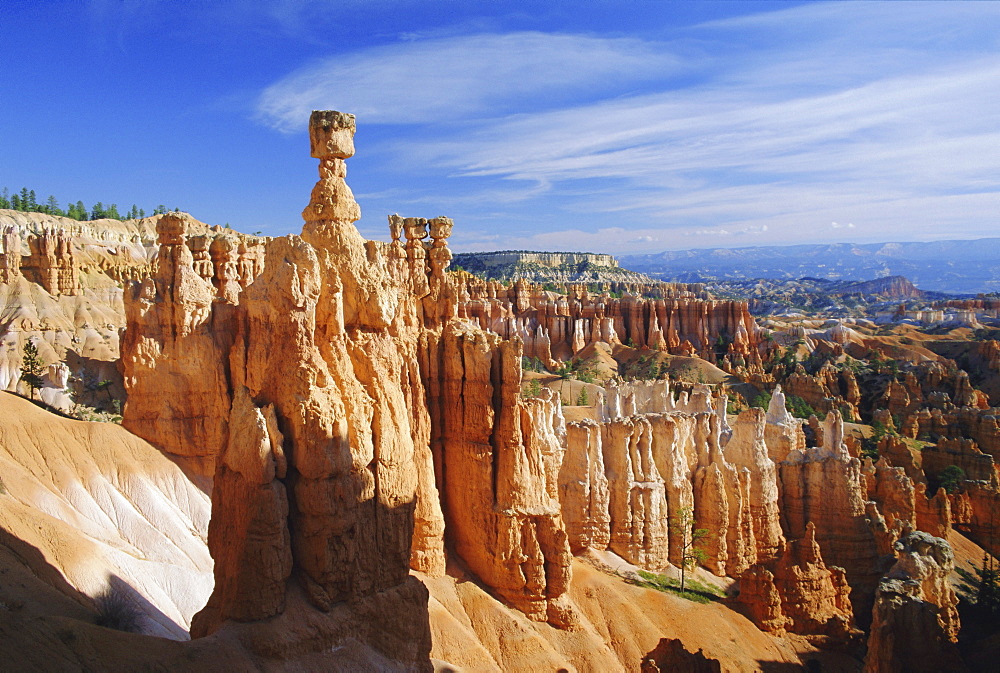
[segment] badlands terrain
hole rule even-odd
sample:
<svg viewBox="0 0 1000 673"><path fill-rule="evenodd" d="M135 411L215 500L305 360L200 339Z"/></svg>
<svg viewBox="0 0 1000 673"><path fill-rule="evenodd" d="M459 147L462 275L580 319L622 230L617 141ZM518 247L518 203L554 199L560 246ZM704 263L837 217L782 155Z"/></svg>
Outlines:
<svg viewBox="0 0 1000 673"><path fill-rule="evenodd" d="M826 288L830 303L798 304L811 285L749 287L759 296L718 298L706 284L660 283L637 277L501 281L450 268L451 219L388 216L389 242L364 240L354 225L361 213L345 180L356 124L352 115L316 111L310 120L311 154L320 164L300 234L266 239L209 226L176 211L139 220L82 221L0 209L0 628L3 670L281 671L958 671L987 669L1000 644L993 582L968 582L1000 549L996 513L1000 504L1000 349L996 298L949 300L922 309L905 305L916 296L901 282ZM26 345L33 344L44 366L37 391L23 381ZM595 257L553 261L568 274L574 264L619 268ZM852 295L872 304L870 316L844 300Z"/></svg>

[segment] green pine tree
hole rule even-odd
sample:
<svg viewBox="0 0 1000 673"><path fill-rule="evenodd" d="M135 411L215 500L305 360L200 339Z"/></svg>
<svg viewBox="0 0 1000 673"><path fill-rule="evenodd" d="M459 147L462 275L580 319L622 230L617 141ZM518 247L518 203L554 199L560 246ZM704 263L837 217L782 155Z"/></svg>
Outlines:
<svg viewBox="0 0 1000 673"><path fill-rule="evenodd" d="M34 399L34 392L42 387L42 374L44 367L42 362L38 355L37 347L33 341L29 340L25 344L23 348L22 369L20 380L25 382L29 386L30 392L30 397Z"/></svg>
<svg viewBox="0 0 1000 673"><path fill-rule="evenodd" d="M966 562L972 567L971 571L957 566L956 571L962 578L962 582L958 588L958 593L962 601L972 605L979 618L995 618L1000 616L1000 569L995 558L984 551L983 563L978 567L970 561Z"/></svg>

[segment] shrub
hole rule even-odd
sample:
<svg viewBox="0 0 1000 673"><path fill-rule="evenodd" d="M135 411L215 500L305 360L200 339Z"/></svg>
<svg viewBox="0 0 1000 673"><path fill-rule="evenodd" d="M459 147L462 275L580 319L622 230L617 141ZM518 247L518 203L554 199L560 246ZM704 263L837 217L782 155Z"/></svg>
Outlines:
<svg viewBox="0 0 1000 673"><path fill-rule="evenodd" d="M142 612L137 608L134 602L123 589L110 586L107 590L95 598L95 606L97 610L97 617L95 624L121 631L133 633L141 633Z"/></svg>

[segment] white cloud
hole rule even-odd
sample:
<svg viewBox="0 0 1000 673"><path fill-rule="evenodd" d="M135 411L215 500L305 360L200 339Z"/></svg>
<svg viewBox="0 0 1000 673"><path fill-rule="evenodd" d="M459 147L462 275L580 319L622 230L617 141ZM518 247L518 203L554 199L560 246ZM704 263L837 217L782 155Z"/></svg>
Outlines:
<svg viewBox="0 0 1000 673"><path fill-rule="evenodd" d="M689 31L676 43L533 33L438 37L365 50L299 70L268 88L260 98L261 116L279 128L296 127L312 107L332 107L357 112L360 124L421 124L416 129L398 130L377 145L398 175L414 174L434 190L410 190L409 204L442 204L467 211L456 229L486 230L493 222L516 219L523 233L500 231L497 247L631 251L655 241L672 248L693 237L789 244L822 236L855 240L882 240L989 234L995 228L1000 179L1000 98L993 94L1000 75L996 28L1000 3L812 3L786 10L707 24Z"/></svg>
<svg viewBox="0 0 1000 673"><path fill-rule="evenodd" d="M263 120L282 130L298 130L312 109L337 109L354 113L366 124L432 123L503 114L550 104L560 96L621 88L628 84L665 76L676 71L680 62L660 45L629 38L610 38L530 32L499 34L482 34L406 41L325 59L296 71L265 89L258 100L258 113Z"/></svg>

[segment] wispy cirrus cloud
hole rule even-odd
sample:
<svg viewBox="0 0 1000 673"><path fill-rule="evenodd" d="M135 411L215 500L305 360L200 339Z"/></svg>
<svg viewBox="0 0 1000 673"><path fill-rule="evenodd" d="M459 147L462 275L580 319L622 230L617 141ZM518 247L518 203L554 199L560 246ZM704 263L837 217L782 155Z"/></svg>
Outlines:
<svg viewBox="0 0 1000 673"><path fill-rule="evenodd" d="M322 60L294 72L267 88L260 96L257 110L261 119L281 130L300 130L303 118L313 109L348 109L369 124L425 124L499 116L528 108L551 105L563 96L597 88L606 91L672 74L679 69L679 59L656 45L632 38L610 38L530 32L467 35L428 39L413 39Z"/></svg>
<svg viewBox="0 0 1000 673"><path fill-rule="evenodd" d="M359 113L359 123L415 125L386 138L395 172L438 178L433 191L409 195L409 204L434 203L464 211L465 225L491 232L489 236L469 233L470 246L599 249L618 252L687 245L716 238L755 243L796 242L813 237L878 240L981 235L995 225L1000 189L1000 99L993 94L1000 79L1000 4L984 3L821 3L696 26L660 41L535 33L446 37L378 47L307 67L270 86L260 97L259 114L276 128L297 127L311 107L338 107ZM500 213L510 212L511 226L497 234L494 222ZM491 216L480 219L472 203Z"/></svg>

